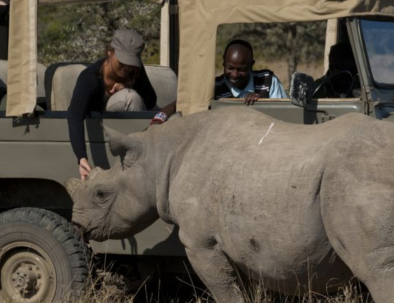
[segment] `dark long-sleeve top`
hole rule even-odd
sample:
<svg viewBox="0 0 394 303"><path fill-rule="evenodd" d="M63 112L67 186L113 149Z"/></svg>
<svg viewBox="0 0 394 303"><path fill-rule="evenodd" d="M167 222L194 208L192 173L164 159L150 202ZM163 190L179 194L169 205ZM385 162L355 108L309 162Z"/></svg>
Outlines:
<svg viewBox="0 0 394 303"><path fill-rule="evenodd" d="M105 106L103 101L105 94L105 86L103 77L101 73L102 65L106 59L101 59L82 71L77 80L73 93L67 116L70 140L73 150L79 162L83 158L87 158L85 141L84 120L90 111L103 111ZM147 109L150 109L154 107L156 103L156 95L143 66L142 65L140 72L139 77L137 78L133 87L143 99Z"/></svg>

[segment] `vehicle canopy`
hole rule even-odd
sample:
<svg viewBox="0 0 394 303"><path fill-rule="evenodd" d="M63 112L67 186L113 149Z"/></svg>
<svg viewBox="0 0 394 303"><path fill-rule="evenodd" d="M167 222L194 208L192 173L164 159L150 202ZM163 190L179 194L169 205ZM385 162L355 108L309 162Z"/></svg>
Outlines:
<svg viewBox="0 0 394 303"><path fill-rule="evenodd" d="M177 109L185 115L206 110L213 96L214 88L216 39L217 29L220 24L249 23L294 22L325 20L336 18L358 16L389 16L394 17L394 5L391 0L255 0L178 0L179 26L179 48ZM36 44L36 20L37 0L11 1L8 85L7 116L17 116L34 112L36 100L36 63L37 57ZM58 3L87 2L75 0L39 0L40 3Z"/></svg>

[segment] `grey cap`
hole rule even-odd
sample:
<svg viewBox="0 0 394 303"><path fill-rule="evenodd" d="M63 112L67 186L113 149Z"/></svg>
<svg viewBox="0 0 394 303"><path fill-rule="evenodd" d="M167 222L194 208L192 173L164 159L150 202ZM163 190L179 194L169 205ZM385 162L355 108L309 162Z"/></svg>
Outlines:
<svg viewBox="0 0 394 303"><path fill-rule="evenodd" d="M141 36L135 31L131 29L117 29L110 44L115 50L115 55L119 61L124 64L138 67L142 66L141 57L141 53L145 46L144 42Z"/></svg>

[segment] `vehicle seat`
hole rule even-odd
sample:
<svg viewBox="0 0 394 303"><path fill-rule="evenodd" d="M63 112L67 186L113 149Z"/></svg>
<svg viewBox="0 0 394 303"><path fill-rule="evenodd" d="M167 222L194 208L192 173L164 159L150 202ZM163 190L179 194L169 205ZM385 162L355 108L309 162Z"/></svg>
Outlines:
<svg viewBox="0 0 394 303"><path fill-rule="evenodd" d="M161 108L170 103L176 100L177 96L177 77L174 71L170 68L165 66L155 65L145 65L145 69L148 77L156 93L157 97L157 101L156 106L152 109L155 110Z"/></svg>
<svg viewBox="0 0 394 303"><path fill-rule="evenodd" d="M67 111L70 103L75 85L79 75L89 64L83 63L78 63L62 62L60 63L54 63L48 67L45 76L45 87L47 98L47 109L57 111ZM157 95L157 104L153 110L157 110L162 107L176 100L177 90L177 78L174 72L168 67L156 65L144 65L149 79Z"/></svg>
<svg viewBox="0 0 394 303"><path fill-rule="evenodd" d="M55 63L49 66L45 74L45 89L47 98L46 102L47 110L60 111L67 111L70 103L75 85L79 75L89 64L83 63L59 62L61 63Z"/></svg>
<svg viewBox="0 0 394 303"><path fill-rule="evenodd" d="M45 106L46 100L45 98L44 79L46 68L43 64L39 63L37 63L37 105L42 106L40 107ZM0 87L7 89L8 67L8 61L6 60L0 60ZM5 108L5 104L1 104L1 109Z"/></svg>

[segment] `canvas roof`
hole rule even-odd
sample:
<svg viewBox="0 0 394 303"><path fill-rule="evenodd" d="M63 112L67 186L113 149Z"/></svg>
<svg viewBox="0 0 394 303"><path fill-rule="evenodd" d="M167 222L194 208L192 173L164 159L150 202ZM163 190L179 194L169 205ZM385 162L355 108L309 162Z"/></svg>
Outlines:
<svg viewBox="0 0 394 303"><path fill-rule="evenodd" d="M180 48L178 83L178 109L185 115L201 111L207 109L212 98L214 89L216 34L218 25L232 23L253 23L313 21L359 15L381 15L394 16L394 5L392 0L178 0L179 6ZM36 51L36 13L37 5L36 0L24 1L11 1L11 15L17 14L18 18L11 18L9 49L9 65L8 88L9 96L7 106L7 116L16 116L32 112L35 104L35 73ZM66 1L58 0L39 0L43 2L78 2L70 0Z"/></svg>

